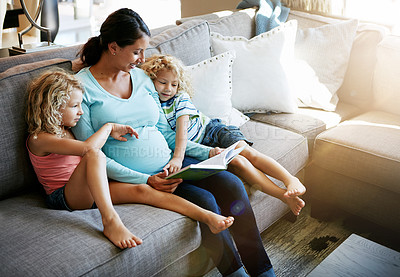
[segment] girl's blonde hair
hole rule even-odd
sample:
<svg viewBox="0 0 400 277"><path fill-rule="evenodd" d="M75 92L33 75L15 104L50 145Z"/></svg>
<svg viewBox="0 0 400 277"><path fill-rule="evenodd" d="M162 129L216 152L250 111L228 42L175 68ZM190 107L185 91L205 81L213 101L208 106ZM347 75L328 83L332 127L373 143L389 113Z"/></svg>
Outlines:
<svg viewBox="0 0 400 277"><path fill-rule="evenodd" d="M75 89L80 89L83 93L83 88L79 81L71 74L62 70L46 71L31 82L28 91L27 106L26 119L28 126L28 132L35 137L41 132L44 132L63 137L62 120L62 113L59 111L66 106L70 98L70 93Z"/></svg>
<svg viewBox="0 0 400 277"><path fill-rule="evenodd" d="M176 74L178 81L178 93L185 92L191 97L193 96L194 92L192 87L190 81L189 77L185 71L183 63L177 58L170 55L160 55L156 54L147 59L144 63L140 66L153 81L157 78L157 74L162 70L169 70Z"/></svg>

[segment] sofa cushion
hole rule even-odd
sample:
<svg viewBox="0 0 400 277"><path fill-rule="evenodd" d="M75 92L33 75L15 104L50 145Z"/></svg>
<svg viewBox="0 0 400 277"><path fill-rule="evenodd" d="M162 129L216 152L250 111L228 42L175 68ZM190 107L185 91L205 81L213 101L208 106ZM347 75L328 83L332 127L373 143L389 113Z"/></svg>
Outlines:
<svg viewBox="0 0 400 277"><path fill-rule="evenodd" d="M338 92L338 95L341 102L346 102L354 105L364 110L371 110L374 101L372 87L375 66L376 64L376 57L377 45L382 39L385 33L385 29L376 25L368 24L360 24L358 28L356 36L354 40L349 60L346 74L341 87ZM364 70L360 70L361 67Z"/></svg>
<svg viewBox="0 0 400 277"><path fill-rule="evenodd" d="M299 29L297 32L295 48L295 58L303 61L315 71L315 73L311 70L306 70L300 67L297 73L301 77L296 79L296 83L294 89L299 98L306 107L312 107L319 108L330 111L334 111L339 100L337 92L342 84L345 75L350 54L358 23L358 20L349 20L334 24L330 24L315 28ZM326 94L321 98L323 93ZM303 65L302 63L297 65Z"/></svg>
<svg viewBox="0 0 400 277"><path fill-rule="evenodd" d="M255 143L252 147L264 154L271 157L276 160L289 171L293 175L297 174L306 164L308 157L307 141L305 137L296 133L273 126L260 122L250 120L240 127L240 129L244 135Z"/></svg>
<svg viewBox="0 0 400 277"><path fill-rule="evenodd" d="M295 114L283 114L285 113L277 114L272 113L270 114L255 114L251 116L251 119L269 124L281 128L300 134L308 139L308 145L310 153L312 152L315 137L322 132L337 125L344 120L350 119L350 118L360 114L361 110L355 106L339 102L335 112L330 112L317 109L307 108L299 108Z"/></svg>
<svg viewBox="0 0 400 277"><path fill-rule="evenodd" d="M377 45L382 39L386 32L384 27L373 24L359 23L351 51L347 69L342 85L337 93L341 102L345 101L358 107L364 110L370 109L373 102L372 83L376 59L376 51ZM288 20L295 19L298 21L298 29L313 28L319 27L328 24L333 24L341 22L348 18L332 18L299 11L291 10L289 14ZM359 71L360 66L364 69Z"/></svg>
<svg viewBox="0 0 400 277"><path fill-rule="evenodd" d="M310 28L314 28L322 26L328 24L333 24L341 22L341 19L337 18L332 18L324 16L309 13L300 11L298 11L291 9L289 13L287 21L288 20L292 20L294 19L298 21L298 28L301 29Z"/></svg>
<svg viewBox="0 0 400 277"><path fill-rule="evenodd" d="M313 155L313 162L320 167L342 175L347 176L372 184L374 184L387 190L400 193L400 188L397 183L400 178L400 146L399 142L400 132L400 120L399 116L384 112L377 111L373 111L361 115L342 123L338 127L325 131L316 138Z"/></svg>
<svg viewBox="0 0 400 277"><path fill-rule="evenodd" d="M251 120L240 127L244 135L254 142L253 147L257 150L266 155L273 158L289 171L292 175L296 175L300 171L306 166L308 159L308 154L307 139L301 135L273 126L260 122ZM274 222L283 216L290 209L283 202L276 198L261 192L255 187L251 187L246 184L246 188L249 196L250 201L254 211L258 227L261 233ZM272 178L271 180L280 187L285 188L282 182Z"/></svg>
<svg viewBox="0 0 400 277"><path fill-rule="evenodd" d="M74 46L59 48L51 50L32 53L2 58L0 64L0 73L12 67L19 65L37 62L37 61L48 60L58 58L70 60L74 60L77 56L82 45L78 45Z"/></svg>
<svg viewBox="0 0 400 277"><path fill-rule="evenodd" d="M185 65L192 65L211 57L210 48L210 42L209 38L210 34L208 23L206 21L196 22L190 21L180 25L166 30L152 37L148 47L145 52L148 57L154 54L169 54L180 58Z"/></svg>
<svg viewBox="0 0 400 277"><path fill-rule="evenodd" d="M25 95L29 82L41 72L56 66L61 67L67 70L71 68L71 62L60 59L54 59L52 60L36 62L11 68L1 74L0 85L0 103L2 107L0 110L0 124L2 127L2 135L0 138L0 151L3 161L0 165L0 199L4 198L14 193L19 192L24 189L31 189L36 177L31 167L25 145L27 127L25 121Z"/></svg>
<svg viewBox="0 0 400 277"><path fill-rule="evenodd" d="M290 21L268 32L259 35L249 40L240 36L227 37L216 33L211 33L212 49L214 55L222 53L233 49L236 53L236 59L233 65L233 87L232 104L235 108L244 112L253 112L260 113L269 111L290 112L295 112L297 108L294 95L289 82L289 73L290 65L293 60L294 44L297 26L296 21Z"/></svg>
<svg viewBox="0 0 400 277"><path fill-rule="evenodd" d="M0 231L0 259L2 263L0 270L0 276L152 276L185 255L191 252L199 246L201 241L200 232L197 222L177 213L144 205L117 205L116 210L127 228L134 234L143 239L143 244L134 248L121 250L113 245L102 233L101 217L98 209L93 209L73 212L49 209L45 207L44 198L36 194L29 194L23 196L6 199L0 202L1 217L2 227Z"/></svg>
<svg viewBox="0 0 400 277"><path fill-rule="evenodd" d="M150 30L151 34L152 38L153 37L169 29L176 27L175 25L165 25L167 26L163 26L156 28Z"/></svg>
<svg viewBox="0 0 400 277"><path fill-rule="evenodd" d="M193 104L203 113L210 118L217 118L222 120L225 124L229 124L229 118L232 111L231 97L232 95L232 67L235 57L235 53L231 50L196 64L185 68L186 71L190 77L194 93L192 100Z"/></svg>
<svg viewBox="0 0 400 277"><path fill-rule="evenodd" d="M373 85L375 99L376 103L376 107L380 110L400 115L400 42L400 37L396 36L386 36L378 46L377 55L377 65L376 65Z"/></svg>
<svg viewBox="0 0 400 277"><path fill-rule="evenodd" d="M203 15L181 19L176 22L178 25L191 20L195 20L199 22L206 19L209 24L211 33L212 32L218 33L224 36L241 36L249 39L255 36L255 15L256 9L251 8L234 12L228 11L224 11L211 14Z"/></svg>

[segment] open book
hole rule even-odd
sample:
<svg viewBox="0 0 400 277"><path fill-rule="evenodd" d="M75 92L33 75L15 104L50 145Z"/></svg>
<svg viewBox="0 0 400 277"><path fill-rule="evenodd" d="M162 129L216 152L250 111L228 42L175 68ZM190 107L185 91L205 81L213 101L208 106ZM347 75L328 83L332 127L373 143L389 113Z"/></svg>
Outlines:
<svg viewBox="0 0 400 277"><path fill-rule="evenodd" d="M179 171L165 178L167 179L180 178L187 180L199 180L207 177L227 169L227 165L248 145L235 149L235 148L239 142L237 142L232 145L224 150L219 154L215 156L201 162L197 164L192 164L183 168Z"/></svg>

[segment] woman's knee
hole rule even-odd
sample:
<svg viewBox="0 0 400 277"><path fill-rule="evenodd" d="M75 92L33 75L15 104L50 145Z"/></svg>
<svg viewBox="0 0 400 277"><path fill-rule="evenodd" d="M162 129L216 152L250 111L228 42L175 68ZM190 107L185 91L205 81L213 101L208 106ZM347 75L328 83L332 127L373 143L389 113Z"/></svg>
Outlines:
<svg viewBox="0 0 400 277"><path fill-rule="evenodd" d="M185 188L184 186L180 187L178 185L178 189L174 192L174 194L187 200L205 209L218 213L220 212L219 206L218 205L216 199L212 193L206 190L195 188L196 189Z"/></svg>
<svg viewBox="0 0 400 277"><path fill-rule="evenodd" d="M243 183L240 178L236 175L228 171L223 171L213 176L219 179L214 179L217 183L217 191L216 193L223 195L225 195L223 193L227 194L232 195L237 198L247 197L247 194Z"/></svg>

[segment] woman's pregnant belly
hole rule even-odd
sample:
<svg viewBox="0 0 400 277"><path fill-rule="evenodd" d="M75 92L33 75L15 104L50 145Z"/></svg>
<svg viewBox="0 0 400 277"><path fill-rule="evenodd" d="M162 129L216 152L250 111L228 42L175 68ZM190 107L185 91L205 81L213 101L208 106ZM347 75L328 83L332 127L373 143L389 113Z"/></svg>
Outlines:
<svg viewBox="0 0 400 277"><path fill-rule="evenodd" d="M144 127L136 130L139 134L139 138L127 136L128 142L123 142L110 138L106 143L103 148L105 155L119 163L133 170L143 173L152 175L162 171L162 168L170 161L172 151L170 150L166 141L162 134L154 127Z"/></svg>

